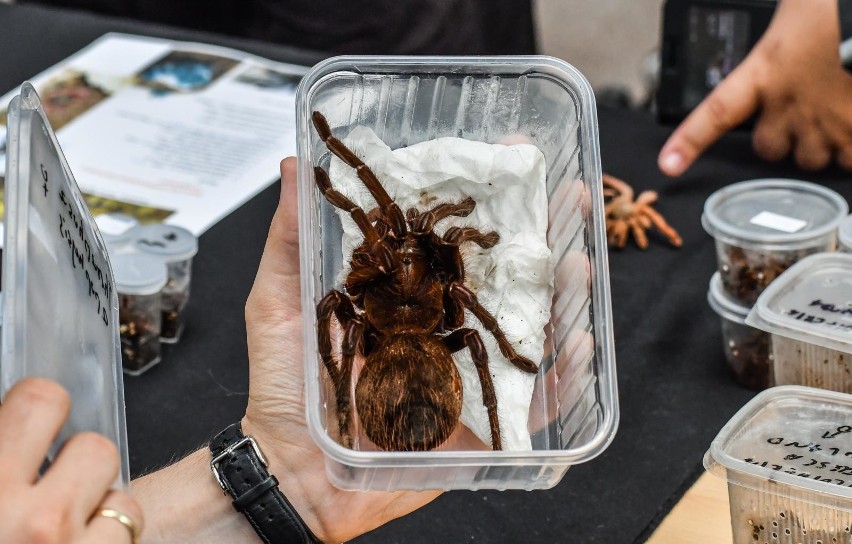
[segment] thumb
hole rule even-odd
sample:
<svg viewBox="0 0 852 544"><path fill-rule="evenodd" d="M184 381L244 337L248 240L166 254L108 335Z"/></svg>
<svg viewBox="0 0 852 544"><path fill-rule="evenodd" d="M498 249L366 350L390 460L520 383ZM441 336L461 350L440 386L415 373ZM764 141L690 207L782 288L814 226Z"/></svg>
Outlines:
<svg viewBox="0 0 852 544"><path fill-rule="evenodd" d="M298 227L296 168L296 158L288 157L281 162L281 193L278 207L273 217L258 270L247 305L246 320L254 322L265 322L270 319L281 319L298 315L300 304L299 262L300 258Z"/></svg>
<svg viewBox="0 0 852 544"><path fill-rule="evenodd" d="M658 158L658 166L663 173L669 176L679 176L709 147L723 135L747 119L759 106L759 96L755 70L747 60L724 79L709 96L704 99L678 127L663 146Z"/></svg>

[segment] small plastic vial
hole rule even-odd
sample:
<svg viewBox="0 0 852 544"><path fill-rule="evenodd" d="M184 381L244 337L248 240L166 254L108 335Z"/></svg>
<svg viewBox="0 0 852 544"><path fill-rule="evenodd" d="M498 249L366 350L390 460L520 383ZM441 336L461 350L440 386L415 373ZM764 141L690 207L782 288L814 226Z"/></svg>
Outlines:
<svg viewBox="0 0 852 544"><path fill-rule="evenodd" d="M95 216L95 221L106 246L110 256L135 251L133 243L135 238L135 233L139 226L139 221L134 217L120 213L106 213Z"/></svg>
<svg viewBox="0 0 852 544"><path fill-rule="evenodd" d="M125 373L135 376L143 373L160 362L161 294L167 280L167 269L162 260L154 256L142 253L125 253L111 258L119 304L119 328L123 369Z"/></svg>
<svg viewBox="0 0 852 544"><path fill-rule="evenodd" d="M176 343L181 337L184 327L183 313L189 298L191 279L191 263L198 249L198 239L189 231L181 227L163 224L143 225L136 230L134 244L137 251L156 256L166 263L168 271L168 281L163 290L161 305L162 314L160 340L165 343Z"/></svg>

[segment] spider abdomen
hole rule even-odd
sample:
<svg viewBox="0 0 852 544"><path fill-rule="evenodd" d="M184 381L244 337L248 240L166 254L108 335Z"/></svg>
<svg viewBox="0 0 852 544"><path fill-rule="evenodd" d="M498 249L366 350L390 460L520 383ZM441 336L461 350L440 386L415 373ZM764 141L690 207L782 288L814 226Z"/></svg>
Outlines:
<svg viewBox="0 0 852 544"><path fill-rule="evenodd" d="M366 434L380 448L391 451L425 451L435 448L448 438L458 423L462 405L462 383L450 353L440 337L417 335L397 335L385 338L367 359L358 379L355 392L356 406Z"/></svg>

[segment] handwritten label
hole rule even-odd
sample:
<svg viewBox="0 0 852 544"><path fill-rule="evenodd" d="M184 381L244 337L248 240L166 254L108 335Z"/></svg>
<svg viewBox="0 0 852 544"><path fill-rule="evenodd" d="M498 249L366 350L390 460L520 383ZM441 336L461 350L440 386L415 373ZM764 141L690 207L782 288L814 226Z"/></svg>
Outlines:
<svg viewBox="0 0 852 544"><path fill-rule="evenodd" d="M57 221L60 238L67 243L70 261L72 268L76 269L79 275L86 283L89 298L93 301L92 307L103 322L105 326L109 326L110 320L109 303L111 299L112 289L108 276L104 273L103 263L99 263L96 255L92 250L92 244L88 238L82 214L78 206L74 206L64 189L57 191L51 190L49 183L49 174L42 163L40 169L43 181L42 190L44 198L49 198L49 194L54 193L59 204L58 217Z"/></svg>
<svg viewBox="0 0 852 544"><path fill-rule="evenodd" d="M787 233L795 233L802 229L807 225L806 221L782 215L767 211L763 211L751 218L750 223L767 228L780 231Z"/></svg>
<svg viewBox="0 0 852 544"><path fill-rule="evenodd" d="M852 426L841 425L824 431L821 435L822 442L810 440L799 440L783 436L773 436L765 439L765 444L769 446L773 453L770 459L752 456L742 458L746 463L799 477L846 487L852 487L852 448L847 449L844 445L850 441L845 435L852 432ZM843 441L837 444L838 437L842 437Z"/></svg>
<svg viewBox="0 0 852 544"><path fill-rule="evenodd" d="M843 307L830 303L825 302L820 299L816 299L809 304L807 310L803 310L795 308L788 309L786 314L796 320L823 328L827 328L838 329L843 332L852 332L852 320L848 319L852 314L852 308ZM829 315L821 316L811 312L823 312Z"/></svg>

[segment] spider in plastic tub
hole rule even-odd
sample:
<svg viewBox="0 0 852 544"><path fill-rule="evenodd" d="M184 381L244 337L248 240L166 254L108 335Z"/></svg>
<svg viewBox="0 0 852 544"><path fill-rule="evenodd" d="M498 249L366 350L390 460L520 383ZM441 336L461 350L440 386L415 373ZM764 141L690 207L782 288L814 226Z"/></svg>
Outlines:
<svg viewBox="0 0 852 544"><path fill-rule="evenodd" d="M393 451L428 451L444 443L458 424L463 402L461 379L451 353L469 348L481 385L483 402L487 410L493 450L502 449L497 402L484 343L476 329L463 328L465 311L470 311L495 338L501 352L517 369L536 374L537 364L516 352L493 316L480 303L474 293L464 285L465 272L460 245L472 243L488 249L499 243L499 234L470 227L450 227L441 237L434 232L435 224L449 217L466 217L472 213L477 203L469 197L458 203L439 203L422 212L412 208L403 213L365 163L332 134L324 115L315 111L312 115L313 126L329 151L354 170L379 206L369 214L333 187L327 172L317 165L314 170L316 184L328 203L348 213L364 235L363 242L353 251L343 291L331 290L317 304L318 350L334 387L340 439L345 448L354 446L350 427L352 416L351 383L355 356L366 358L355 387L355 405L366 436L381 449ZM332 315L343 329L339 363L335 358L332 345Z"/></svg>

